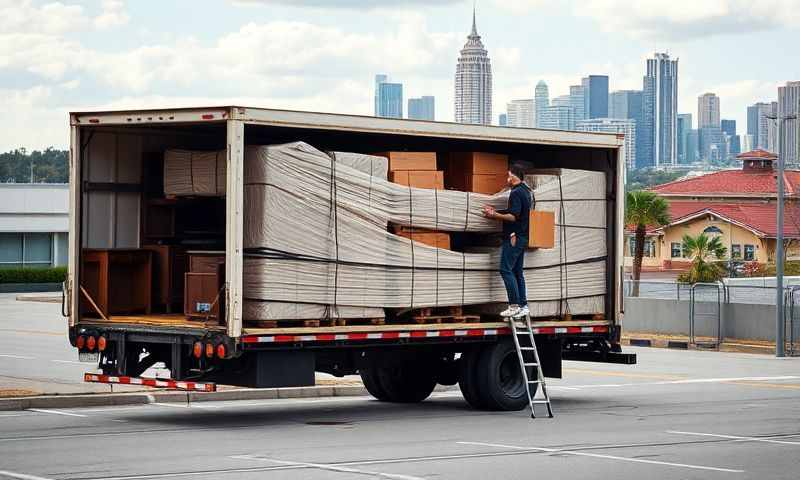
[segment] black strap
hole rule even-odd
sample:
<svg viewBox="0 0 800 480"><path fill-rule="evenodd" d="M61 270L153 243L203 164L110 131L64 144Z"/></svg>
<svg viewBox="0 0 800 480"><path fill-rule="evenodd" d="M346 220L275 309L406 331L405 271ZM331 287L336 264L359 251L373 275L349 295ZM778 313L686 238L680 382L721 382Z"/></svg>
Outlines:
<svg viewBox="0 0 800 480"><path fill-rule="evenodd" d="M189 153L190 159L190 170L189 168L190 173L190 177L191 193L195 193L194 181L193 172L193 157L194 153L190 151Z"/></svg>
<svg viewBox="0 0 800 480"><path fill-rule="evenodd" d="M435 251L436 276L435 287L435 306L438 306L439 282L439 272L438 268L439 264L439 249L437 244ZM435 226L434 230L438 232L438 190L434 188L435 208Z"/></svg>
<svg viewBox="0 0 800 480"><path fill-rule="evenodd" d="M338 205L337 190L336 167L336 163L333 157L331 157L331 169L330 192L330 208L331 216L334 222L335 260L334 287L334 291L333 306L336 307L338 300L338 290L339 256L338 222ZM329 319L330 314L329 310L327 313Z"/></svg>

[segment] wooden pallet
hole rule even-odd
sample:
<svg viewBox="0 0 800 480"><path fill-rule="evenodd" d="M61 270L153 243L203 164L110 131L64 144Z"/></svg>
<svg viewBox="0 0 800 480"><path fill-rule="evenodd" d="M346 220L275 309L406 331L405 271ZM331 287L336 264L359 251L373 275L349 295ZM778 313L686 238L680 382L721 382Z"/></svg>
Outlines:
<svg viewBox="0 0 800 480"><path fill-rule="evenodd" d="M480 315L465 315L463 306L452 306L450 307L429 307L416 310L412 316L414 323L419 324L461 323L476 322L480 321Z"/></svg>
<svg viewBox="0 0 800 480"><path fill-rule="evenodd" d="M283 328L304 327L311 328L341 326L370 325L385 325L385 318L339 318L337 319L332 318L328 319L317 319L295 320L290 319L280 320L245 320L246 328Z"/></svg>

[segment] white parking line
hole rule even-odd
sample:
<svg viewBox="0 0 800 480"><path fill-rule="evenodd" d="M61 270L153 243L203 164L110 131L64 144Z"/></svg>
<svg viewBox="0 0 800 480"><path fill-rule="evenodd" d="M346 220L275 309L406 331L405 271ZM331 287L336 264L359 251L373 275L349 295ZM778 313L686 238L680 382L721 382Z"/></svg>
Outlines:
<svg viewBox="0 0 800 480"><path fill-rule="evenodd" d="M47 478L26 474L0 470L0 476L3 476L21 480L52 480Z"/></svg>
<svg viewBox="0 0 800 480"><path fill-rule="evenodd" d="M800 442L795 442L776 440L774 439L777 438L796 437L800 435L796 434L778 435L773 435L765 437L753 437L717 434L694 432L668 430L667 433L676 434L698 436L703 436L730 439L739 442L757 442L772 443L786 445L800 446Z"/></svg>
<svg viewBox="0 0 800 480"><path fill-rule="evenodd" d="M540 451L544 452L606 459L637 463L641 463L683 468L731 473L743 473L744 470L731 469L688 464L676 463L625 457L566 450L541 447L527 447L511 445L498 444L479 442L456 442L459 444L504 448L523 451Z"/></svg>
<svg viewBox="0 0 800 480"><path fill-rule="evenodd" d="M676 380L670 380L650 382L626 383L604 384L595 384L573 385L565 386L557 385L547 386L551 389L568 389L575 390L597 388L641 387L646 386L672 385L691 384L718 383L741 382L762 382L786 380L800 380L800 376L789 375L783 376L747 377L709 378L684 379Z"/></svg>
<svg viewBox="0 0 800 480"><path fill-rule="evenodd" d="M8 358L21 359L34 359L37 357L8 354L0 354L0 357Z"/></svg>
<svg viewBox="0 0 800 480"><path fill-rule="evenodd" d="M240 460L242 459L247 460L266 461L288 466L305 467L344 473L348 473L397 480L425 480L420 477L371 471L362 470L336 465L280 460L271 458L249 455L238 455L229 457L230 458Z"/></svg>
<svg viewBox="0 0 800 480"><path fill-rule="evenodd" d="M51 360L51 362L58 363L71 364L84 365L87 363L85 362L74 361L68 360L61 360L53 359L55 360Z"/></svg>
<svg viewBox="0 0 800 480"><path fill-rule="evenodd" d="M88 416L86 415L50 409L43 409L29 408L28 411L31 411L41 413L61 415L63 416L82 417L84 418Z"/></svg>

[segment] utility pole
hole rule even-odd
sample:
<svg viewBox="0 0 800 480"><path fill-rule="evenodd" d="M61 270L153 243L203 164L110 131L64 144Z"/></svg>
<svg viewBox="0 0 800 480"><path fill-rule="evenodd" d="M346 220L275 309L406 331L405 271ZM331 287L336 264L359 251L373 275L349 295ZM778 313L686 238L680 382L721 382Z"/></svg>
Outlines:
<svg viewBox="0 0 800 480"><path fill-rule="evenodd" d="M766 118L776 119L777 129L778 164L777 181L777 214L776 222L777 226L776 239L776 341L775 357L784 357L785 337L784 291L783 286L784 264L784 180L785 160L782 149L782 127L786 120L794 120L798 118L796 114L783 115L785 116L773 115Z"/></svg>

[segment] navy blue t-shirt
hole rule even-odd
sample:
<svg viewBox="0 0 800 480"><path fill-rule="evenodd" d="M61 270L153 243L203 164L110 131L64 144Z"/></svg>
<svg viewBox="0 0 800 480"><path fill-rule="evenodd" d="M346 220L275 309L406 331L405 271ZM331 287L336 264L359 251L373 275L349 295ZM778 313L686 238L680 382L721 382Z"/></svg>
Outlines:
<svg viewBox="0 0 800 480"><path fill-rule="evenodd" d="M527 238L529 234L529 221L530 211L532 207L532 200L531 189L524 183L520 183L511 189L508 201L508 208L503 210L498 210L499 213L505 214L512 213L517 220L513 222L503 222L503 232L504 238L509 238L512 232L519 238L522 237Z"/></svg>

